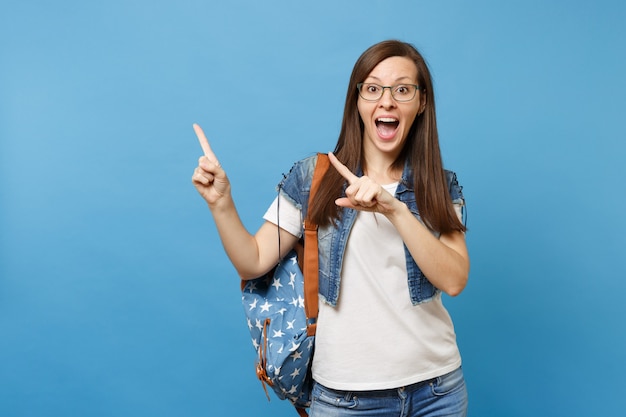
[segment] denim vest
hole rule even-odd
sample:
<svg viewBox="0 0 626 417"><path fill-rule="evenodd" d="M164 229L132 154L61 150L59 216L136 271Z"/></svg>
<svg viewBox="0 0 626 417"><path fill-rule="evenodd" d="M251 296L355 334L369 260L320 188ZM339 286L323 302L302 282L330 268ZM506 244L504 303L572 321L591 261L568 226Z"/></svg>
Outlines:
<svg viewBox="0 0 626 417"><path fill-rule="evenodd" d="M336 306L339 293L343 257L349 235L357 214L356 210L342 208L340 219L331 224L319 228L318 232L319 254L319 292L322 299L328 304ZM278 191L302 211L303 220L306 217L310 187L317 156L312 156L295 163L291 169L278 186ZM406 245L404 246L410 298L413 305L429 301L440 291L430 283L413 259ZM403 170L402 176L395 193L395 197L406 204L415 217L421 221L412 187L412 170L407 163ZM458 183L454 172L445 170L449 191L454 204L464 204L462 188ZM433 232L434 236L439 237L439 233ZM360 171L356 175L363 175Z"/></svg>

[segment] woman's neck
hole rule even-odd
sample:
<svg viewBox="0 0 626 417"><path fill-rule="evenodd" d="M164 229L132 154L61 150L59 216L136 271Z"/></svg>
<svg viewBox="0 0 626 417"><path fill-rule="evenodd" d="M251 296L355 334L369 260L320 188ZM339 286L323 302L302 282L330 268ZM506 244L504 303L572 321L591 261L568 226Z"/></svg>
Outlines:
<svg viewBox="0 0 626 417"><path fill-rule="evenodd" d="M393 169L394 158L393 160L385 155L378 154L374 157L368 157L366 154L363 163L363 169L364 175L366 175L374 181L382 185L394 183L399 181L402 175L402 169Z"/></svg>

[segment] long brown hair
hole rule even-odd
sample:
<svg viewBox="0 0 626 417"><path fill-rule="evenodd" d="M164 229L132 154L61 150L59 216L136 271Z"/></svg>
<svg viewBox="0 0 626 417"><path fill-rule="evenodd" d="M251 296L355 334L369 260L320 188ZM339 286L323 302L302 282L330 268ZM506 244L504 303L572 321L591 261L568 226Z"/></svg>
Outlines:
<svg viewBox="0 0 626 417"><path fill-rule="evenodd" d="M441 156L436 121L434 94L430 72L424 59L413 45L395 40L387 40L371 46L361 55L355 64L349 81L341 129L334 153L341 162L354 172L363 164L363 142L364 125L360 117L357 106L358 95L357 83L363 82L375 67L384 60L391 57L405 57L411 59L417 67L418 84L421 88L419 92L425 96L426 105L423 112L416 117L403 148L393 165L394 169L402 170L407 159L413 170L413 188L420 216L428 227L441 233L448 233L454 231L465 231L465 227L458 218L451 202ZM311 219L320 225L326 225L340 217L340 211L334 202L343 192L345 181L336 170L331 168L325 175L310 211Z"/></svg>

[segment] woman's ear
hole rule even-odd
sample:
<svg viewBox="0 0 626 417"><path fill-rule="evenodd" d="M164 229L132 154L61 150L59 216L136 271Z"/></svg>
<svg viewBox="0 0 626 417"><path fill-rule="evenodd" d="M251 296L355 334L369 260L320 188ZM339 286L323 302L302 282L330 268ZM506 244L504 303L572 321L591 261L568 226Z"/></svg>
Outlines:
<svg viewBox="0 0 626 417"><path fill-rule="evenodd" d="M426 105L426 95L424 94L420 94L420 104L418 112L418 115L420 115L424 112Z"/></svg>

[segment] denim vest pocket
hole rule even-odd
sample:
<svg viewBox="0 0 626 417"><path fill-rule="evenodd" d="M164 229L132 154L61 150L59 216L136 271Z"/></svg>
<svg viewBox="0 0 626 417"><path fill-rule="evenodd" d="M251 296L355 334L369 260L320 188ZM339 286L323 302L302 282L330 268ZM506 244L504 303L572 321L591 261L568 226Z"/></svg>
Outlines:
<svg viewBox="0 0 626 417"><path fill-rule="evenodd" d="M409 274L408 286L412 304L415 305L421 304L432 300L439 290L432 284L430 282L414 262L415 270ZM407 253L407 257L411 255Z"/></svg>
<svg viewBox="0 0 626 417"><path fill-rule="evenodd" d="M330 249L332 240L334 227L331 225L327 225L318 227L319 267L319 273L318 278L319 292L322 300L328 303L329 301L331 285L330 278L331 273L330 269L331 261L330 257L332 256Z"/></svg>

